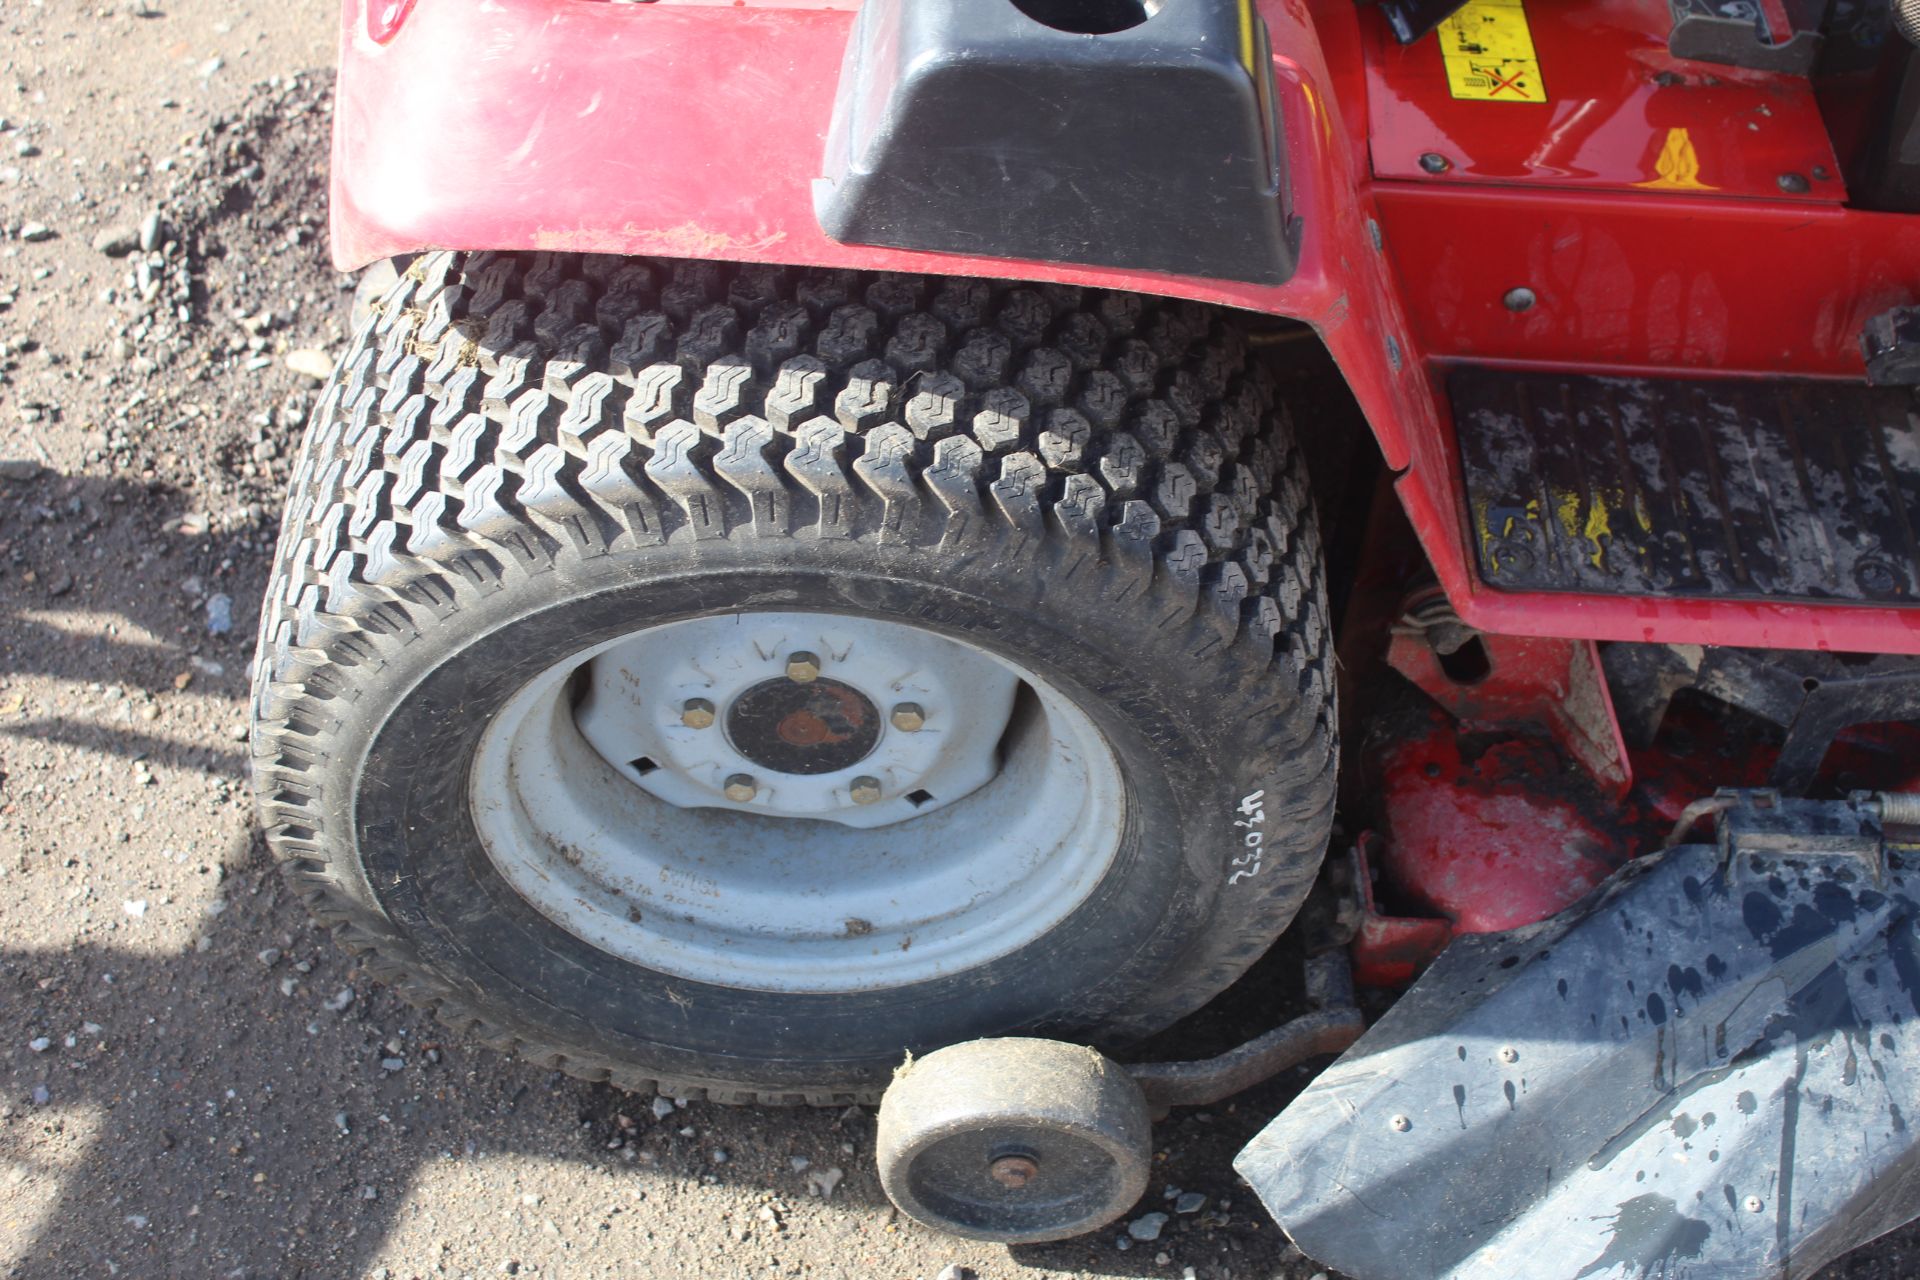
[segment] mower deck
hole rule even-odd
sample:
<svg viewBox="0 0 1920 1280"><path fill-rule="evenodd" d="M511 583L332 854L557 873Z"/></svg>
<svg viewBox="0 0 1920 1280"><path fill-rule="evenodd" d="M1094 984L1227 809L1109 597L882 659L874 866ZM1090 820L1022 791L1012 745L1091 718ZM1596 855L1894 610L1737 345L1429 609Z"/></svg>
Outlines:
<svg viewBox="0 0 1920 1280"><path fill-rule="evenodd" d="M1833 1257L1910 1217L1919 1162L1910 1123L1920 975L1911 848L1882 841L1880 802L1794 802L1754 793L1722 796L1717 843L1679 847L1632 864L1589 898L1540 925L1456 942L1394 1008L1256 1138L1235 1163L1295 1241L1317 1261L1366 1278L1413 1277L1811 1275Z"/></svg>

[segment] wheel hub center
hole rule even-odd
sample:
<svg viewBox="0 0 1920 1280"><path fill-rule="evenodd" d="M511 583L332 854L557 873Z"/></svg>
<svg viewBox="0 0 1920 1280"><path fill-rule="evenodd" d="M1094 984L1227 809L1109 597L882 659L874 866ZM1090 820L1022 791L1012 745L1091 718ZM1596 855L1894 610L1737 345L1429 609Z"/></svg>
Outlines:
<svg viewBox="0 0 1920 1280"><path fill-rule="evenodd" d="M572 709L575 727L600 756L643 790L682 808L721 808L763 816L818 819L865 829L928 816L984 787L1000 772L1000 743L1012 722L1023 679L1006 663L928 630L888 620L769 611L705 616L648 628L603 649L589 664L590 679Z"/></svg>
<svg viewBox="0 0 1920 1280"><path fill-rule="evenodd" d="M764 681L739 694L726 715L726 730L729 741L740 754L769 771L805 776L831 773L848 768L869 756L881 737L882 717L873 702L852 686L826 677L803 683L781 677Z"/></svg>

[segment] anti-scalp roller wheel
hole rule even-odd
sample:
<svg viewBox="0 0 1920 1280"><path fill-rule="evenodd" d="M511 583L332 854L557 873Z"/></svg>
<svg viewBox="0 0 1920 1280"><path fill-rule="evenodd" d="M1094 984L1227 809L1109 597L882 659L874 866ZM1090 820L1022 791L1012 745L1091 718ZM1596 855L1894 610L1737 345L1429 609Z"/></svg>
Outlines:
<svg viewBox="0 0 1920 1280"><path fill-rule="evenodd" d="M1137 1201L1147 1186L1150 1164L1150 1114L1141 1089L1124 1070L1093 1049L1045 1039L1006 1038L970 1041L939 1050L902 1068L882 1099L875 1156L883 1188L901 1210L924 1224L957 1236L1008 1243L1030 1243L1063 1239L1088 1232L1116 1219Z"/></svg>

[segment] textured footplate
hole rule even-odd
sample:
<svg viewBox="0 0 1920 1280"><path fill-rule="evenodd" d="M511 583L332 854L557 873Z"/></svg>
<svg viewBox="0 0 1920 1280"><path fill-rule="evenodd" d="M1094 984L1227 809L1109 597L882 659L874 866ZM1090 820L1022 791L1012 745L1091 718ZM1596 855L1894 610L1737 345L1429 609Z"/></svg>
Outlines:
<svg viewBox="0 0 1920 1280"><path fill-rule="evenodd" d="M1611 378L1465 369L1451 375L1450 389L1482 578L1498 588L1621 595L1698 596L1906 605L1920 603L1920 440L1910 391L1834 381L1688 380Z"/></svg>

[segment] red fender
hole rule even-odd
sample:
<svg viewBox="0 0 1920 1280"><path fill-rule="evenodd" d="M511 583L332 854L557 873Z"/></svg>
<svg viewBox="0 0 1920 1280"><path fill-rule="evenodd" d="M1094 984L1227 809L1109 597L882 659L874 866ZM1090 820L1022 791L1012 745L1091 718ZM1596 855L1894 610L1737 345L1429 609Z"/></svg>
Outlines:
<svg viewBox="0 0 1920 1280"><path fill-rule="evenodd" d="M1457 614L1472 627L1509 634L1920 653L1920 616L1914 611L1720 601L1680 601L1490 591L1473 576L1450 430L1430 359L1454 353L1420 346L1408 313L1422 310L1424 262L1403 261L1405 297L1384 249L1368 158L1367 82L1360 18L1350 0L1258 0L1271 36L1293 202L1302 233L1298 271L1285 285L1271 286L839 244L817 227L811 197L855 0L663 0L643 5L595 0L344 0L332 176L332 250L341 269L424 248L560 250L722 259L1053 281L1175 296L1301 320L1315 329L1344 373L1373 431L1407 513ZM1424 313L1417 333L1438 346L1445 333ZM1405 200L1390 211L1407 224Z"/></svg>

